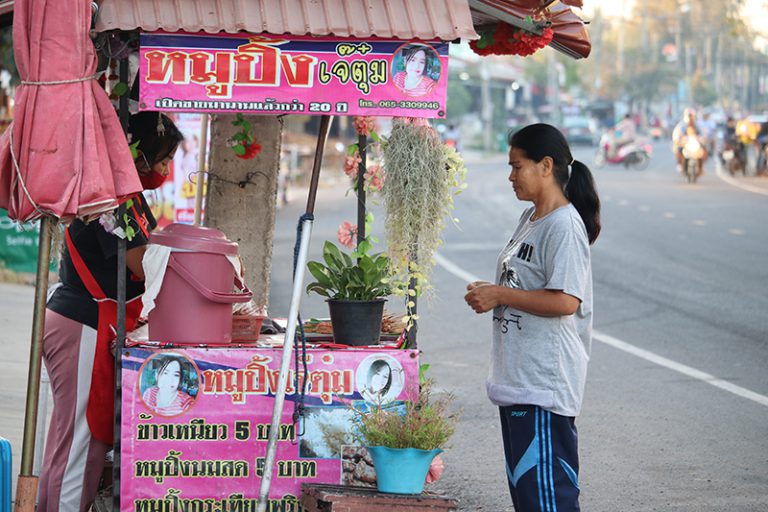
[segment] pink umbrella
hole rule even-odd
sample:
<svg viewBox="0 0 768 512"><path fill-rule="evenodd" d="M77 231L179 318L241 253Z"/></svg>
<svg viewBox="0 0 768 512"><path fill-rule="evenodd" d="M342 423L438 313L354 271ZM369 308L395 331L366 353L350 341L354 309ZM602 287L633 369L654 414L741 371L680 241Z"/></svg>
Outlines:
<svg viewBox="0 0 768 512"><path fill-rule="evenodd" d="M49 215L68 221L75 217L92 218L105 211L115 208L121 199L142 190L119 120L106 94L94 79L97 65L96 53L89 36L91 17L91 2L83 0L17 0L14 7L13 42L16 62L23 84L17 89L14 121L0 139L0 207L7 209L11 218L26 221Z"/></svg>

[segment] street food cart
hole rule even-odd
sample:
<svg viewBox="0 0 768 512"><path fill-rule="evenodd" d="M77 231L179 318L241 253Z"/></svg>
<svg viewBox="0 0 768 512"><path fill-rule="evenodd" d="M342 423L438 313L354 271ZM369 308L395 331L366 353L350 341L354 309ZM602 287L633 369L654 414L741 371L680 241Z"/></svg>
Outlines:
<svg viewBox="0 0 768 512"><path fill-rule="evenodd" d="M370 12L329 2L306 3L301 28L294 28L295 19L280 8L249 8L239 3L233 13L225 9L201 10L188 25L194 30L240 32L241 35L181 34L178 14L182 1L173 2L174 13L154 11L150 22L146 12L130 12L133 26L124 26L128 2L104 0L103 8L113 7L113 16L96 29L123 30L152 25L142 44L142 108L150 110L276 114L305 113L324 115L296 265L294 288L284 336L251 340L249 344L211 345L204 338L193 344L170 344L133 332L126 338L118 327L118 362L122 378L117 415L121 433L116 437L120 510L152 510L180 504L195 509L248 510L254 508L276 510L299 509L296 500L301 482L366 482L366 475L354 475L353 463L359 462L353 443L349 443L351 403L364 402L373 362L384 361L389 365L391 382L386 399L405 400L418 386L418 355L416 349L404 350L397 344L355 349L307 348L300 361L304 368L290 375L290 356L296 332L317 179L330 115L376 115L444 118L447 75L447 41L474 36L467 2L446 0L440 4L416 2L402 13L383 0L370 4ZM400 47L414 39L437 52L444 73L434 78L439 86L420 100L404 99L393 83L391 68ZM158 384L161 359L176 359L181 389L187 396L172 414L157 410L146 393ZM37 294L28 395L37 397L42 329L43 292ZM304 400L310 410L299 422L282 408L287 394L298 400L299 383L309 382ZM472 1L487 22L488 16L521 21L492 2ZM46 268L51 233L45 224L41 236L41 265ZM33 501L35 483L19 479L25 505ZM336 9L343 11L350 25L343 29L335 28ZM31 453L23 454L22 476L31 478ZM322 430L340 430L339 442L330 446ZM320 30L312 8L321 3L325 22ZM29 424L25 428L25 448L35 449ZM28 422L34 425L35 415L28 404ZM378 27L385 14L392 24ZM320 41L305 33L328 35ZM351 31L361 20L366 29ZM409 24L397 24L398 16L404 16ZM258 495L252 491L258 481L262 489ZM121 65L121 75L127 76L127 65Z"/></svg>

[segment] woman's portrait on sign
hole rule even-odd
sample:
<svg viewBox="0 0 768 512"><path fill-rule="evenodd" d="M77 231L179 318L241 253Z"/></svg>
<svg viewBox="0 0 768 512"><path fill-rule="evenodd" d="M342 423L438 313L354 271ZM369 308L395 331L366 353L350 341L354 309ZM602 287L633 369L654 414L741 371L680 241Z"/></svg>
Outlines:
<svg viewBox="0 0 768 512"><path fill-rule="evenodd" d="M357 388L363 400L367 402L380 405L394 401L401 392L404 386L404 373L401 364L391 356L383 354L374 354L365 358L360 364L356 372L356 380Z"/></svg>
<svg viewBox="0 0 768 512"><path fill-rule="evenodd" d="M177 416L187 411L195 402L199 387L199 379L197 367L190 359L183 355L169 352L156 354L148 359L144 364L140 372L140 391L143 403L150 411L161 416Z"/></svg>
<svg viewBox="0 0 768 512"><path fill-rule="evenodd" d="M416 43L411 43L402 47L394 54L391 65L393 83L405 96L414 97L420 97L430 94L436 89L441 73L440 59L436 51L428 45Z"/></svg>

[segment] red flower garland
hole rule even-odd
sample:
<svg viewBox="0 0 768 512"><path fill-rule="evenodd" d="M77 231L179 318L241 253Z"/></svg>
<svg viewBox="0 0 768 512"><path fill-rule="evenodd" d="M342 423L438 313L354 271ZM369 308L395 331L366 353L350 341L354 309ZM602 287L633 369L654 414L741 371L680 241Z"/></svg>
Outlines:
<svg viewBox="0 0 768 512"><path fill-rule="evenodd" d="M506 23L501 22L496 25L495 30L481 33L481 39L469 43L474 52L481 56L490 55L516 55L527 56L548 45L553 40L553 30L549 27L545 28L540 36Z"/></svg>

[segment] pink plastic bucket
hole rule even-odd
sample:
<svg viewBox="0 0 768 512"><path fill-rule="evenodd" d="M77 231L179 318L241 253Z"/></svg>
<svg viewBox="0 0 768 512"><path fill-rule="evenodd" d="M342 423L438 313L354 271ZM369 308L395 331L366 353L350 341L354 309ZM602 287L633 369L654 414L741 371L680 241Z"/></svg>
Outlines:
<svg viewBox="0 0 768 512"><path fill-rule="evenodd" d="M182 224L170 224L162 230L150 235L149 243L173 247L160 291L156 299L156 307L149 312L149 338L153 341L187 344L225 344L231 342L232 324L232 303L249 301L253 294L242 284L227 256L235 256L238 252L237 244L228 240L222 232L216 229ZM241 292L232 292L236 284Z"/></svg>

